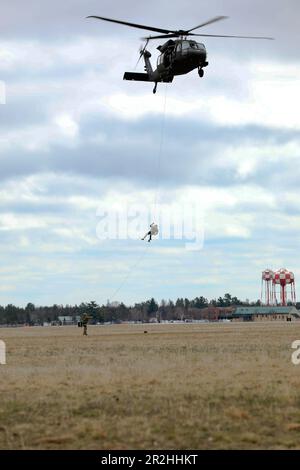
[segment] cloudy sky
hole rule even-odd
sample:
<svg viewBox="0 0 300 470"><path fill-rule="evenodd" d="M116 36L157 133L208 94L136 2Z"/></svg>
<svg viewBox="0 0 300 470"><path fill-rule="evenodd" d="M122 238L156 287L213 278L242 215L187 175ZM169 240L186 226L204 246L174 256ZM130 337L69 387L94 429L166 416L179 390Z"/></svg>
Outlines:
<svg viewBox="0 0 300 470"><path fill-rule="evenodd" d="M300 155L300 2L296 0L218 0L203 1L133 0L50 0L4 0L1 4L0 33L0 92L6 90L6 104L0 104L0 239L1 261L0 303L27 304L76 303L93 299L101 303L111 299L132 303L154 296L156 300L203 295L210 298L229 292L242 298L257 299L260 295L260 275L264 268L289 267L299 279L300 179L299 161ZM84 18L94 14L171 29L190 28L215 15L228 15L229 19L206 27L203 33L272 36L275 41L204 38L210 64L202 80L196 71L175 79L171 85L159 84L157 95L152 95L152 84L122 81L123 72L134 70L143 31ZM124 211L142 204L146 209L155 203L175 206L179 214L182 207L201 208L204 241L201 249L191 251L186 248L186 239L160 238L149 244L140 240L148 227L134 219L129 239L102 239L100 211ZM159 41L150 45L153 62L157 59ZM141 61L136 71L144 71Z"/></svg>

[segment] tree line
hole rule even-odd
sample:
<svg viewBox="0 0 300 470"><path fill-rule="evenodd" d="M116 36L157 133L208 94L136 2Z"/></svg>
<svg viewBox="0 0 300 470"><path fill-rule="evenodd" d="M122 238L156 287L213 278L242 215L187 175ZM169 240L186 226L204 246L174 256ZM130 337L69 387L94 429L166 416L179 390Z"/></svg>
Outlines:
<svg viewBox="0 0 300 470"><path fill-rule="evenodd" d="M4 306L0 306L0 325L42 325L45 323L53 324L58 322L60 317L72 317L76 322L76 318L86 312L91 318L91 323L134 321L150 322L154 319L158 321L170 320L200 319L205 318L210 319L210 314L216 310L215 307L219 307L219 309L225 309L232 306L251 305L260 305L260 301L252 302L247 301L242 301L228 293L223 296L216 299L209 300L202 296L190 300L186 298L179 298L175 301L169 300L162 300L158 303L154 298L143 302L137 303L132 306L127 306L123 303L115 304L98 305L95 301L92 301L73 306L69 305L36 306L32 303L28 303L25 308L20 307L10 304Z"/></svg>

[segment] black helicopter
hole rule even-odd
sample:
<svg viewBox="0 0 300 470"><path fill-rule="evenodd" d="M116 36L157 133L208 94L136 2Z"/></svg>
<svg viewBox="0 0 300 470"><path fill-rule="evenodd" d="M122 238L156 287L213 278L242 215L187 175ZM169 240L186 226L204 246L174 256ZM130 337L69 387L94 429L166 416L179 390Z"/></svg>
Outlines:
<svg viewBox="0 0 300 470"><path fill-rule="evenodd" d="M229 18L226 16L217 16L195 27L188 30L170 30L121 21L92 15L86 18L93 18L137 28L161 33L160 35L150 36L143 38L146 42L145 46L140 51L140 58L143 57L145 62L145 73L125 72L123 79L128 80L155 82L153 93L156 93L157 86L158 82L172 82L174 76L188 73L197 67L200 78L204 76L204 68L208 66L207 56L207 52L204 44L186 38L190 36L217 37L226 38L261 39L271 40L274 38L264 37L241 36L206 34L196 34L192 32L197 29L224 19ZM165 37L169 40L157 48L160 52L157 62L157 69L153 70L150 60L151 54L146 48L150 40L157 39L164 39Z"/></svg>

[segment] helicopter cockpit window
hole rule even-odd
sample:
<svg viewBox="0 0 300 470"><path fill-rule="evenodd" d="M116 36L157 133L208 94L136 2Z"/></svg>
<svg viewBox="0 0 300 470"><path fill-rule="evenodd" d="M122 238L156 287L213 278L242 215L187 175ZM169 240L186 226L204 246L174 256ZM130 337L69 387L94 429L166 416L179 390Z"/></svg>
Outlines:
<svg viewBox="0 0 300 470"><path fill-rule="evenodd" d="M157 61L157 65L159 65L163 63L163 60L164 54L162 54L158 57Z"/></svg>
<svg viewBox="0 0 300 470"><path fill-rule="evenodd" d="M190 48L190 44L189 41L182 41L182 50L185 50Z"/></svg>

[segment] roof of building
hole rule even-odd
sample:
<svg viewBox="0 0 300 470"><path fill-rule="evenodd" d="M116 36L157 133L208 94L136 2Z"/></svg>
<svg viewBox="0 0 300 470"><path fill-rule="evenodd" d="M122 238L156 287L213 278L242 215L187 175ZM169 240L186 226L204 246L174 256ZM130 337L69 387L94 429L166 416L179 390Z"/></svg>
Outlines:
<svg viewBox="0 0 300 470"><path fill-rule="evenodd" d="M236 315L252 315L285 314L291 314L295 315L300 316L300 312L293 306L250 306L248 307L243 306L239 307L236 307L236 308L233 314Z"/></svg>

